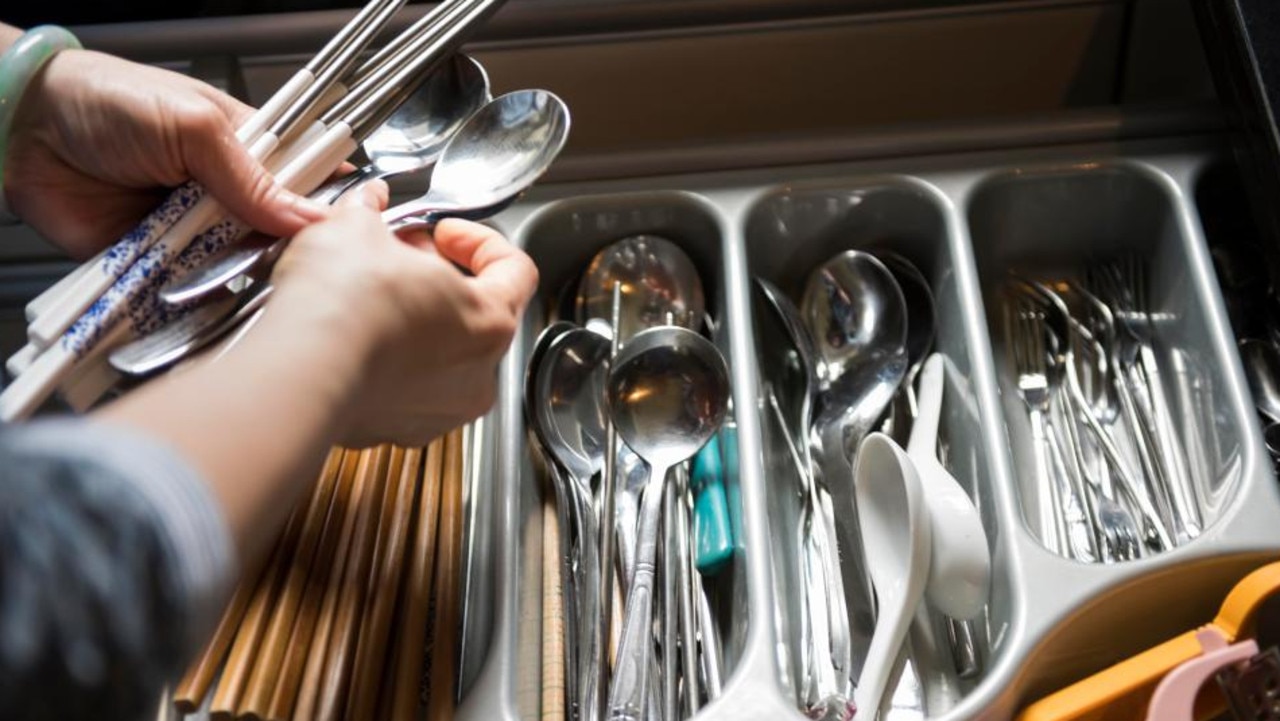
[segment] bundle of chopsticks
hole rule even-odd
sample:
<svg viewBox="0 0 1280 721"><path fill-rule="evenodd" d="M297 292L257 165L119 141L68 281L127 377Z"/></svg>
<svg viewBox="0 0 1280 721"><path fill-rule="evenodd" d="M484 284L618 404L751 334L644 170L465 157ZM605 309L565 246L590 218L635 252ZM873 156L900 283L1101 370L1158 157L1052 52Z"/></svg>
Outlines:
<svg viewBox="0 0 1280 721"><path fill-rule="evenodd" d="M281 184L302 195L314 190L341 165L415 87L458 48L467 36L502 4L503 0L445 0L367 59L365 52L406 0L371 0L323 49L278 90L237 132L237 137ZM128 340L142 318L159 304L158 291L174 274L247 235L250 229L229 215L198 184L189 183L181 187L123 238L64 278L27 306L29 343L6 364L16 378L0 395L0 420L11 421L27 417L62 384L93 386L87 369L99 367L107 350Z"/></svg>
<svg viewBox="0 0 1280 721"><path fill-rule="evenodd" d="M267 564L257 573L246 573L204 653L173 692L173 703L181 714L205 709L211 719L324 721L382 719L408 721L451 718L455 700L461 602L464 478L473 468L464 463L476 433L460 429L422 449L384 446L358 451L335 448L330 452L312 494L296 508Z"/></svg>

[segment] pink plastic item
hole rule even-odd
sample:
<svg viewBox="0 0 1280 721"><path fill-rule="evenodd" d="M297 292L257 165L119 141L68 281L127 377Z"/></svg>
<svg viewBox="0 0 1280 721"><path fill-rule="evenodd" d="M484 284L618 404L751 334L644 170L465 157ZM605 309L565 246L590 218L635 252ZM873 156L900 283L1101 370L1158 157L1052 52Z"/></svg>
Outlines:
<svg viewBox="0 0 1280 721"><path fill-rule="evenodd" d="M1195 699L1202 685L1221 669L1230 664L1248 660L1258 653L1257 643L1251 639L1228 645L1226 638L1213 626L1207 626L1197 631L1196 636L1203 650L1202 655L1189 660L1172 670L1157 685L1148 707L1147 721L1193 721L1193 710Z"/></svg>

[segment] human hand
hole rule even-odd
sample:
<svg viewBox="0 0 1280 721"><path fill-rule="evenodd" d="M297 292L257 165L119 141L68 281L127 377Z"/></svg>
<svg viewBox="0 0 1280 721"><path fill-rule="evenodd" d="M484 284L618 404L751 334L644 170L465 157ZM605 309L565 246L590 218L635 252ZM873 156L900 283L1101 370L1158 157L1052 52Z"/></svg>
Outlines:
<svg viewBox="0 0 1280 721"><path fill-rule="evenodd" d="M23 220L76 257L87 257L124 234L166 197L165 186L177 186L191 177L201 183L230 213L258 229L274 235L288 235L325 216L328 210L281 187L235 138L235 129L252 114L252 109L204 83L179 74L90 51L67 50L50 60L25 91L12 124L4 167L4 191L10 207Z"/></svg>
<svg viewBox="0 0 1280 721"><path fill-rule="evenodd" d="M375 211L386 205L386 185L378 181L352 193L329 220L308 227L293 239L271 277L276 289L263 320L286 334L313 333L326 340L328 352L298 361L326 365L332 393L345 394L339 442L352 447L390 441L404 445L419 445L488 411L496 395L496 366L508 348L524 310L537 285L537 270L529 257L487 226L460 220L445 220L436 226L433 237L417 234L399 238L389 232Z"/></svg>

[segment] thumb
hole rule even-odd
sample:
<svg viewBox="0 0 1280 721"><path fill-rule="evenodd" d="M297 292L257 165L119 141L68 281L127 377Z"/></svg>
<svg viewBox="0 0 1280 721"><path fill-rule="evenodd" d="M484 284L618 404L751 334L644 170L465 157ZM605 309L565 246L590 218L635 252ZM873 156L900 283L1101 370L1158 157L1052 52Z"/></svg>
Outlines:
<svg viewBox="0 0 1280 721"><path fill-rule="evenodd" d="M327 208L311 200L290 191L276 181L236 138L229 122L224 116L221 122L205 123L202 130L189 130L184 133L183 160L190 175L199 182L232 214L260 231L280 236L291 235L306 225L328 216Z"/></svg>

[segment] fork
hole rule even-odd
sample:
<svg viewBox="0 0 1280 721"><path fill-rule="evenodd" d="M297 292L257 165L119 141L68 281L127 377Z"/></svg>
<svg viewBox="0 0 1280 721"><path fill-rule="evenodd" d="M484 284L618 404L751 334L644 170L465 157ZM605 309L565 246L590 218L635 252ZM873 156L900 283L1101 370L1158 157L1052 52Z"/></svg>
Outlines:
<svg viewBox="0 0 1280 721"><path fill-rule="evenodd" d="M1154 432L1153 440L1158 453L1173 511L1177 518L1176 528L1182 541L1199 536L1204 522L1194 496L1186 454L1172 425L1171 415L1153 345L1153 324L1149 310L1145 266L1140 258L1128 256L1100 268L1096 276L1107 281L1117 309L1116 317L1128 333L1135 339L1137 363L1133 365L1132 383L1137 391L1139 410L1145 412L1147 424Z"/></svg>
<svg viewBox="0 0 1280 721"><path fill-rule="evenodd" d="M1018 393L1027 409L1032 429L1032 449L1035 475L1038 486L1037 501L1041 540L1053 552L1066 555L1071 547L1064 521L1058 513L1064 508L1055 478L1050 472L1047 450L1046 416L1050 408L1050 393L1042 334L1029 314L1036 311L1023 301L1007 302L1004 308L1007 341L1012 351L1016 372L1016 382Z"/></svg>
<svg viewBox="0 0 1280 721"><path fill-rule="evenodd" d="M1072 325L1069 310L1060 295L1042 283L1022 281L1022 290L1043 307L1045 327L1049 330L1047 337L1059 339L1052 355L1055 366L1062 370L1066 392L1064 406L1077 419L1082 422L1102 451L1107 464L1120 481L1125 493L1136 506L1141 517L1141 526L1148 543L1154 550L1164 550L1173 546L1167 529L1143 488L1136 479L1110 435L1090 409L1088 401L1083 395L1075 368L1071 343L1072 332L1076 332ZM1073 424L1067 423L1067 429L1071 430Z"/></svg>

